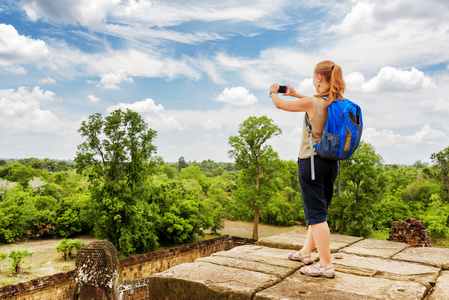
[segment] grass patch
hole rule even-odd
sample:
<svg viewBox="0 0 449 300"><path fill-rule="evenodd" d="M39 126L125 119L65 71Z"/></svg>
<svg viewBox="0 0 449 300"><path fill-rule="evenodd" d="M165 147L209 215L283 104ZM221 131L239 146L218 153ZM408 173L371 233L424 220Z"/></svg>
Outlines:
<svg viewBox="0 0 449 300"><path fill-rule="evenodd" d="M388 229L377 230L373 231L372 238L375 239L381 240L385 240L389 237L390 229L386 228Z"/></svg>
<svg viewBox="0 0 449 300"><path fill-rule="evenodd" d="M439 248L449 248L449 239L445 238L441 239L432 239L432 245Z"/></svg>
<svg viewBox="0 0 449 300"><path fill-rule="evenodd" d="M54 247L59 241L59 239L49 239L45 240L37 240L21 242L16 244L4 244L0 246L0 252L7 253L15 249L28 249L34 252L33 257L26 257L22 265L23 275L15 275L13 267L11 265L11 259L7 258L1 261L0 262L0 285L6 285L15 284L37 278L55 274L61 272L66 272L75 268L75 258L69 261L65 261L62 254L57 252ZM77 237L87 244L96 240L95 238L88 236Z"/></svg>

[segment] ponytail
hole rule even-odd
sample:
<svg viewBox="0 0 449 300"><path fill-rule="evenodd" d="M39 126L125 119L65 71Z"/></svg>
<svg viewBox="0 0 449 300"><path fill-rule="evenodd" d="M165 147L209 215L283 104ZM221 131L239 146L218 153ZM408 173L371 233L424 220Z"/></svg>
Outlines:
<svg viewBox="0 0 449 300"><path fill-rule="evenodd" d="M344 100L343 94L346 88L341 67L331 61L323 61L318 63L315 69L315 73L324 76L328 83L329 83L328 87L319 94L313 96L322 98L327 95L326 106L337 100Z"/></svg>

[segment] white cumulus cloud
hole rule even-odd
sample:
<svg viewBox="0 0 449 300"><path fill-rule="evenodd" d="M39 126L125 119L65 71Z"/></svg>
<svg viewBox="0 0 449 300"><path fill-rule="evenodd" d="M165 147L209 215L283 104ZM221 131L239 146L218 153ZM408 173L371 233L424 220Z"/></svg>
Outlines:
<svg viewBox="0 0 449 300"><path fill-rule="evenodd" d="M102 87L106 89L119 89L118 83L119 84L123 82L133 82L133 79L127 76L125 71L123 69L119 69L119 70L105 74L101 75L101 79L98 85L96 86Z"/></svg>
<svg viewBox="0 0 449 300"><path fill-rule="evenodd" d="M160 104L156 105L153 99L148 98L144 100L131 103L120 103L116 105L107 108L107 112L109 113L117 109L121 109L124 110L129 109L136 112L140 114L144 114L159 113L163 111L164 109L162 105Z"/></svg>
<svg viewBox="0 0 449 300"><path fill-rule="evenodd" d="M52 78L48 77L46 78L41 80L39 83L44 84L52 84L56 83L56 80Z"/></svg>
<svg viewBox="0 0 449 300"><path fill-rule="evenodd" d="M234 105L243 106L255 104L257 102L257 98L252 94L249 91L249 90L243 87L233 87L231 88L225 88L216 98L217 101L222 102L229 103Z"/></svg>
<svg viewBox="0 0 449 300"><path fill-rule="evenodd" d="M32 21L36 21L39 19L44 19L48 21L62 23L87 26L95 26L101 23L106 17L113 7L120 3L120 0L78 0L76 1L68 0L48 1L34 0L22 0L20 3L21 7L25 10L27 15Z"/></svg>
<svg viewBox="0 0 449 300"><path fill-rule="evenodd" d="M340 24L334 25L330 27L330 31L333 31L345 33L363 32L367 30L372 30L375 23L374 15L375 3L369 2L357 2L352 8L350 12L345 16Z"/></svg>
<svg viewBox="0 0 449 300"><path fill-rule="evenodd" d="M203 125L203 128L209 130L222 128L223 125L211 119L207 120Z"/></svg>
<svg viewBox="0 0 449 300"><path fill-rule="evenodd" d="M120 103L116 105L107 108L107 112L109 113L117 109L125 110L129 109L138 113L144 118L151 128L158 130L182 130L186 128L186 125L182 125L174 116L167 116L163 113L164 107L160 104L156 105L152 99L149 98L142 101L138 101L133 103Z"/></svg>
<svg viewBox="0 0 449 300"><path fill-rule="evenodd" d="M97 97L93 95L88 95L87 98L88 98L90 102L95 103L99 101L100 99Z"/></svg>
<svg viewBox="0 0 449 300"><path fill-rule="evenodd" d="M424 101L419 104L424 107L429 107L435 111L440 112L444 112L449 114L449 99L437 98L439 99L433 99Z"/></svg>
<svg viewBox="0 0 449 300"><path fill-rule="evenodd" d="M392 67L383 67L376 76L375 76L368 81L367 82L364 75L358 72L352 73L345 77L346 82L351 89L372 93L377 92L400 92L431 88L435 86L433 79L427 76L421 71L413 67L412 67L410 71L397 69Z"/></svg>
<svg viewBox="0 0 449 300"><path fill-rule="evenodd" d="M33 62L37 61L48 55L49 51L45 42L41 40L36 40L19 34L13 26L4 24L0 24L0 67L2 67L8 71L19 73L25 73L24 68L16 65L19 64Z"/></svg>
<svg viewBox="0 0 449 300"><path fill-rule="evenodd" d="M368 128L364 129L362 137L364 141L370 143L376 147L391 147L393 146L401 148L408 148L413 149L412 146L423 145L446 145L449 141L449 137L443 132L439 130L433 129L426 123L421 129L413 134L407 135L402 135L395 133L391 130L386 129L378 131L374 128Z"/></svg>
<svg viewBox="0 0 449 300"><path fill-rule="evenodd" d="M40 105L42 101L53 101L57 100L54 93L50 91L43 91L40 87L36 86L31 92L27 87L20 87L16 90L12 89L0 90L0 130L7 131L21 132L30 131L34 132L55 131L63 127L56 115L55 115L49 110L42 109Z"/></svg>

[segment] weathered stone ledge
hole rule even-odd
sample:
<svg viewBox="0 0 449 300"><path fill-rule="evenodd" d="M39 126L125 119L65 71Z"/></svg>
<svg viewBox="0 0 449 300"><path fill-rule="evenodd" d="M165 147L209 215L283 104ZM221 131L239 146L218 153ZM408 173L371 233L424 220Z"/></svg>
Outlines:
<svg viewBox="0 0 449 300"><path fill-rule="evenodd" d="M259 240L256 245L248 245L236 247L228 251L217 252L209 257L199 259L194 262L180 265L149 277L148 299L253 299L257 300L304 299L449 299L449 249L433 248L412 248L404 243L359 238L340 235L331 235L331 243L333 262L336 273L335 279L317 278L301 275L299 270L304 264L288 260L287 255L303 245L306 235L293 232ZM312 253L312 258L315 262L318 258L316 253Z"/></svg>

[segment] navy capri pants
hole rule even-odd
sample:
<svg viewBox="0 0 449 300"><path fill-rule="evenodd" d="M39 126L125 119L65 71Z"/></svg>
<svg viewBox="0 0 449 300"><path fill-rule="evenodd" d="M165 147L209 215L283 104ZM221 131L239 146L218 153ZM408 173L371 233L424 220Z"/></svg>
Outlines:
<svg viewBox="0 0 449 300"><path fill-rule="evenodd" d="M331 202L334 191L334 185L338 172L338 164L336 160L326 160L316 155L314 156L315 172L315 180L311 180L311 158L302 159L298 159L298 165L299 181L301 190L304 213L307 226L321 223L327 221L327 214L329 206Z"/></svg>

